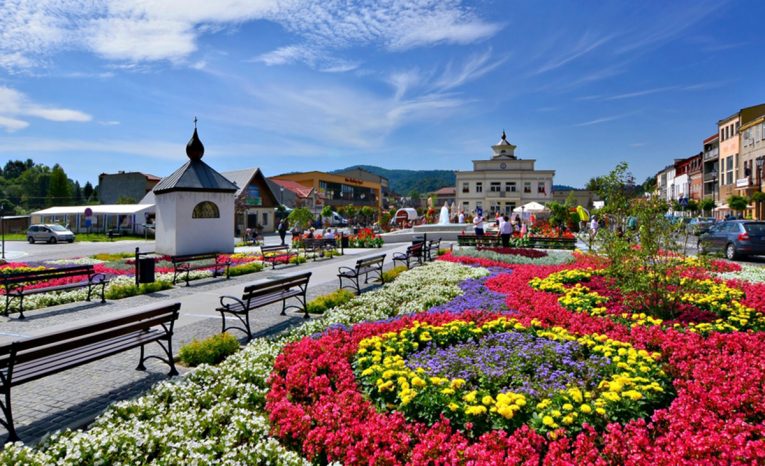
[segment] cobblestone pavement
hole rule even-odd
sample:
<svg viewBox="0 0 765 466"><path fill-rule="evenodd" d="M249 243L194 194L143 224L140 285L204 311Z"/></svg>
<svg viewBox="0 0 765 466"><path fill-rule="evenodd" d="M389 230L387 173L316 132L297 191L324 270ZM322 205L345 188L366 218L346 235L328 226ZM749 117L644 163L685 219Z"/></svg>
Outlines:
<svg viewBox="0 0 765 466"><path fill-rule="evenodd" d="M391 257L393 252L404 251L406 244L384 245L383 250L349 249L344 256L293 266L280 266L275 270L267 269L260 273L224 279L204 279L157 293L101 303L76 303L29 311L25 320L18 320L15 313L10 318L0 317L0 343L77 325L133 311L142 306L172 302L181 302L181 314L175 325L173 348L175 355L182 345L196 338L205 338L220 331L221 323L220 314L214 312L219 296L241 294L244 284L271 276L308 271L313 271L307 294L309 300L338 289L336 273L339 266L353 266L357 258L382 252L387 254L385 268L392 268ZM12 402L16 428L20 437L26 442L37 442L47 434L60 429L86 426L112 402L138 396L159 381L167 378L168 366L155 360L147 361L147 371L135 371L140 352L136 349L13 388ZM303 322L302 313L288 311L286 316L280 316L281 304L277 303L251 313L251 326L256 336L267 336ZM0 427L0 438L4 439L8 433ZM146 347L147 353L157 347L153 344ZM179 367L181 374L188 371Z"/></svg>

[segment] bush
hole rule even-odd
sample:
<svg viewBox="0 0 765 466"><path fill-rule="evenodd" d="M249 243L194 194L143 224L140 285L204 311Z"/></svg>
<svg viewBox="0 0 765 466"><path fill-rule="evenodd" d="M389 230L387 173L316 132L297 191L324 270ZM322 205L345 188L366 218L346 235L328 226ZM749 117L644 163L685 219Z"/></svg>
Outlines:
<svg viewBox="0 0 765 466"><path fill-rule="evenodd" d="M102 253L96 254L91 258L98 260L106 262L120 261L126 258L134 258L135 254L131 252L124 252L122 253Z"/></svg>
<svg viewBox="0 0 765 466"><path fill-rule="evenodd" d="M308 260L303 256L292 256L294 257L290 257L289 262L291 264L301 264L306 262Z"/></svg>
<svg viewBox="0 0 765 466"><path fill-rule="evenodd" d="M194 367L203 364L209 364L214 365L220 363L228 356L237 352L240 348L239 341L232 335L227 332L223 333L217 334L202 340L194 340L180 348L179 354L179 358L182 363L187 366Z"/></svg>
<svg viewBox="0 0 765 466"><path fill-rule="evenodd" d="M389 283L393 281L402 273L409 269L405 266L398 266L383 272L383 278L385 283Z"/></svg>
<svg viewBox="0 0 765 466"><path fill-rule="evenodd" d="M152 283L147 283L136 286L135 284L119 285L112 285L108 287L105 293L105 297L108 299L120 299L137 295L146 294L168 289L172 288L173 286L172 282L160 280Z"/></svg>
<svg viewBox="0 0 765 466"><path fill-rule="evenodd" d="M264 267L262 263L258 262L249 262L230 267L229 272L229 276L233 277L262 271Z"/></svg>
<svg viewBox="0 0 765 466"><path fill-rule="evenodd" d="M324 313L326 310L345 304L355 297L355 294L349 290L345 289L340 289L326 295L321 296L307 303L306 309L308 313L320 314Z"/></svg>

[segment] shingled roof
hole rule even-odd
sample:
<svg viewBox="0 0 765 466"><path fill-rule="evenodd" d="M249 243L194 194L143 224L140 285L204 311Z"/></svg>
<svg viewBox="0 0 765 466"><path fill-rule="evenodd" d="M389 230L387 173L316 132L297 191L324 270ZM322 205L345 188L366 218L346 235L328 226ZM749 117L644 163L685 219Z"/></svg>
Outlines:
<svg viewBox="0 0 765 466"><path fill-rule="evenodd" d="M196 128L193 135L186 147L186 153L190 160L169 176L162 179L153 189L154 193L159 194L174 191L195 191L218 192L234 192L238 189L236 185L201 160L204 151L204 147L199 139Z"/></svg>

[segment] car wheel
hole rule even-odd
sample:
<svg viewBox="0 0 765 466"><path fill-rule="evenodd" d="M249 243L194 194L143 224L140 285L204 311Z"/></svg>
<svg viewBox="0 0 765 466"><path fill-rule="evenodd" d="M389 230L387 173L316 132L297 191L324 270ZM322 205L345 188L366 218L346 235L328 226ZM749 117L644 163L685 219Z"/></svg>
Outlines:
<svg viewBox="0 0 765 466"><path fill-rule="evenodd" d="M726 247L725 252L726 258L730 260L735 260L738 256L735 246L733 243L729 243Z"/></svg>
<svg viewBox="0 0 765 466"><path fill-rule="evenodd" d="M48 242L51 244L55 244L57 243L57 239L55 237L51 237Z"/></svg>
<svg viewBox="0 0 765 466"><path fill-rule="evenodd" d="M33 244L35 243L35 239L33 237L29 236L27 240L28 240L29 244Z"/></svg>
<svg viewBox="0 0 765 466"><path fill-rule="evenodd" d="M72 239L67 241L70 243L70 244L74 242L76 240Z"/></svg>

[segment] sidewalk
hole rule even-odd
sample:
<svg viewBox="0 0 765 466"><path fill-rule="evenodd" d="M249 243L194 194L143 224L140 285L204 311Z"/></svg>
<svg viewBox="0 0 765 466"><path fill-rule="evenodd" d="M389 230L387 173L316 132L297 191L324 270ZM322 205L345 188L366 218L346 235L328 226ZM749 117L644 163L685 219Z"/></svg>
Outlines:
<svg viewBox="0 0 765 466"><path fill-rule="evenodd" d="M214 311L222 295L240 295L245 284L272 276L308 271L313 272L307 292L309 300L338 289L337 270L340 266L353 266L358 258L384 252L386 256L385 269L392 268L392 253L405 250L407 243L385 244L382 249L345 249L345 255L294 266L278 266L274 272L269 268L259 273L224 279L206 279L192 282L190 287L181 285L161 292L102 303L77 302L28 312L26 320L18 320L15 313L9 318L0 317L0 342L5 342L134 311L139 307L167 302L181 302L181 314L174 328L173 351L176 355L180 347L195 338L205 338L219 332L221 327L220 314ZM134 370L138 360L138 349L117 355L16 387L12 391L12 403L16 429L24 442L33 443L55 430L81 427L88 424L112 402L137 396L149 389L155 382L166 379L167 365L153 360L148 361L146 372ZM250 323L255 337L270 335L303 322L302 313L288 311L288 316L281 316L281 302L251 312ZM266 239L267 244L278 244L278 237ZM6 438L6 431L0 426L0 437ZM233 331L234 335L244 338L241 332ZM154 351L153 345L148 345L147 352ZM182 375L189 370L178 367Z"/></svg>

